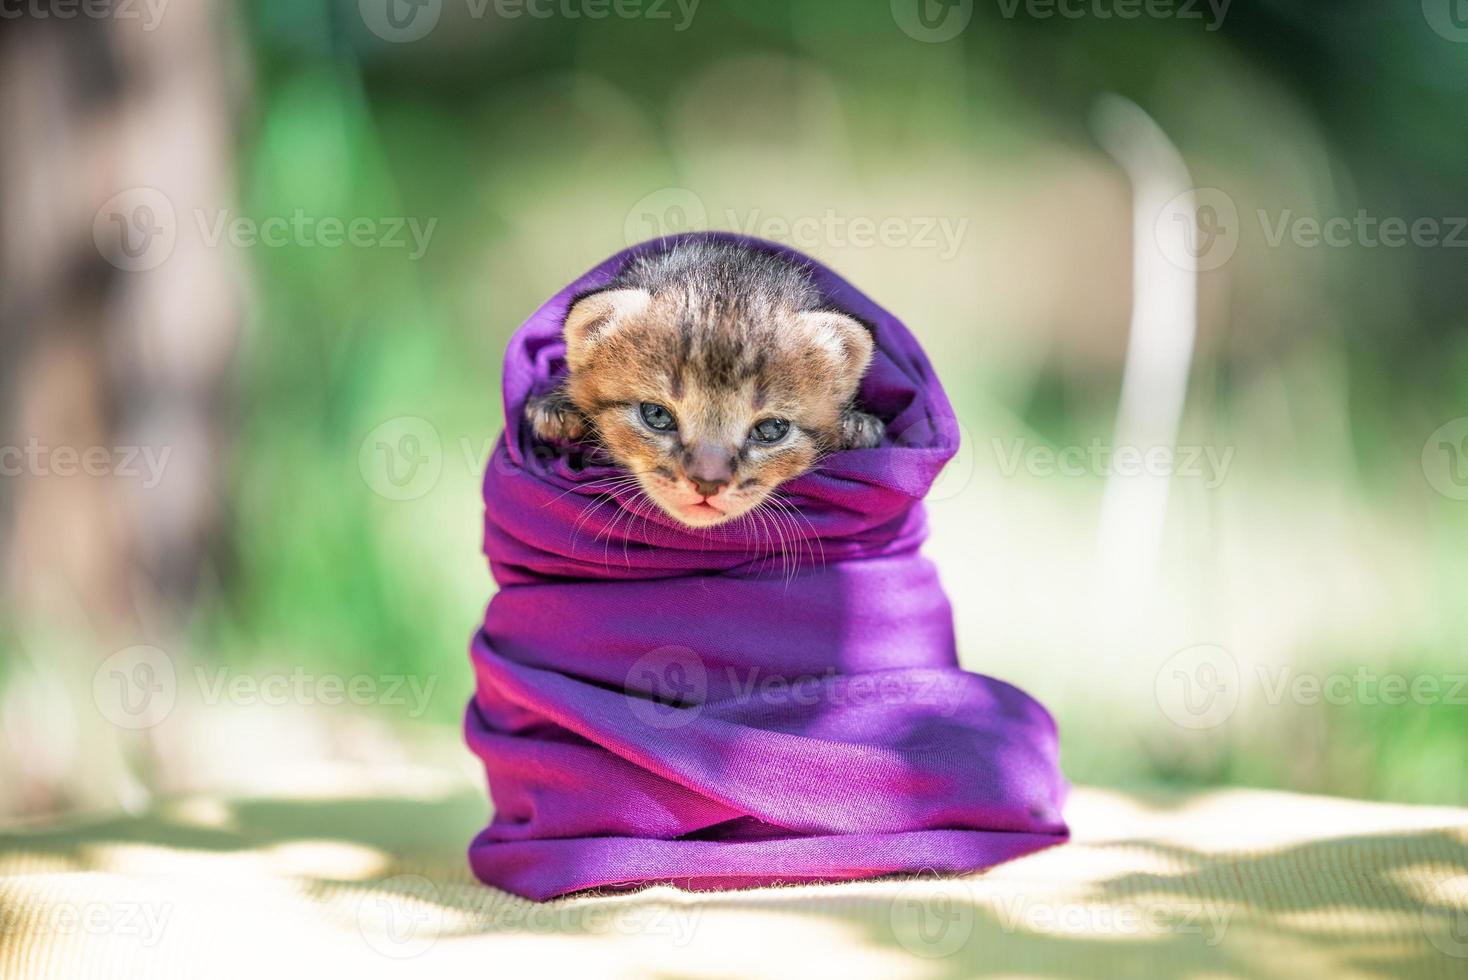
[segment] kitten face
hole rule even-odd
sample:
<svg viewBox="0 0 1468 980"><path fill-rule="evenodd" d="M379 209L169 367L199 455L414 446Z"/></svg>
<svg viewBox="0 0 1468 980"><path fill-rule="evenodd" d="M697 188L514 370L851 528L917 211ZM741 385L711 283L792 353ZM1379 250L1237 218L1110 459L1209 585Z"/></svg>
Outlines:
<svg viewBox="0 0 1468 980"><path fill-rule="evenodd" d="M574 404L587 415L610 456L635 476L652 501L673 517L692 527L710 526L738 517L756 507L775 487L808 470L821 455L841 446L841 417L872 351L863 327L839 314L772 311L760 322L730 322L726 317L690 323L687 298L632 290L582 300L593 305L568 317L568 342L574 348L568 392ZM867 340L844 347L853 331Z"/></svg>
<svg viewBox="0 0 1468 980"><path fill-rule="evenodd" d="M708 527L738 518L759 506L777 486L809 470L824 454L838 449L876 446L882 438L882 423L851 404L874 349L868 329L846 315L816 308L817 295L801 270L780 259L733 245L674 250L636 266L610 289L582 298L569 311L564 328L570 374L559 389L526 405L535 433L547 440L572 439L591 433L617 463L634 476L649 499L670 516L691 527Z"/></svg>

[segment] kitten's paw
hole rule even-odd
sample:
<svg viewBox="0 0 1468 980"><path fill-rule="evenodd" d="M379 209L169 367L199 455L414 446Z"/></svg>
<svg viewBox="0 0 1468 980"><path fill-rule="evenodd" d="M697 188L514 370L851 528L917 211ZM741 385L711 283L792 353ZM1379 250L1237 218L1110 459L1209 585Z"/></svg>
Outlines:
<svg viewBox="0 0 1468 980"><path fill-rule="evenodd" d="M562 391L558 390L527 401L525 413L537 438L547 442L569 442L579 440L586 433L586 419Z"/></svg>
<svg viewBox="0 0 1468 980"><path fill-rule="evenodd" d="M872 415L852 409L845 412L842 417L841 427L842 449L875 448L881 444L885 430L884 422Z"/></svg>

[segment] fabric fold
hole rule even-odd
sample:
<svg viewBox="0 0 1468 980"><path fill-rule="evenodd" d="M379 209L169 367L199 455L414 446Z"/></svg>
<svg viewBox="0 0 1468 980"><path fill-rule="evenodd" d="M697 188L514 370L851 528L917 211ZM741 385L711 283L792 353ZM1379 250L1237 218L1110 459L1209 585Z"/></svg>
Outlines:
<svg viewBox="0 0 1468 980"><path fill-rule="evenodd" d="M918 551L927 533L921 499L957 448L958 428L949 403L922 350L900 322L823 266L775 243L712 233L804 262L826 303L871 326L878 350L861 389L861 404L887 421L887 439L876 449L838 452L780 489L791 506L780 515L694 530L645 507L629 509L635 491L607 481L620 471L586 451L538 445L522 421L525 400L552 387L565 370L560 327L571 301L604 285L638 251L668 247L688 235L649 242L615 255L557 293L515 333L505 357L504 406L508 425L486 468L484 548L499 587L469 648L477 686L464 720L467 743L484 764L496 812L469 848L470 866L483 881L537 900L589 888L671 882L698 889L750 886L778 881L840 880L915 870L962 872L989 866L1066 839L1055 724L1041 705L1008 683L958 669L950 606L933 567Z"/></svg>

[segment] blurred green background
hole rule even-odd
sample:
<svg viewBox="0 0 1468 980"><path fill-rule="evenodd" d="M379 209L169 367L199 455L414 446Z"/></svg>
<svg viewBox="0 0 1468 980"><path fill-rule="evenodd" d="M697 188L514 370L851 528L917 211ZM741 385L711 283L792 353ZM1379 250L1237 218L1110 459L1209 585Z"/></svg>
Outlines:
<svg viewBox="0 0 1468 980"><path fill-rule="evenodd" d="M1122 18L1110 6L979 3L904 5L903 0L641 3L614 10L575 0L537 7L445 0L424 5L277 0L164 11L155 31L119 22L18 24L8 44L5 267L7 443L171 446L162 484L31 470L2 480L5 507L3 808L24 815L205 785L319 754L374 761L456 751L457 723L471 685L465 645L492 587L479 552L478 474L500 424L498 367L509 333L554 290L617 249L658 233L710 226L786 240L834 267L907 322L927 347L966 427L967 447L931 504L934 556L954 601L964 664L1026 687L1056 713L1072 781L1123 786L1237 784L1416 802L1468 802L1468 426L1467 215L1468 45L1449 4L1249 0ZM1198 275L1196 325L1177 443L1227 464L1213 474L1172 473L1155 543L1102 533L1109 471L1052 472L1042 452L1116 443L1139 259L1152 223L1105 133L1142 113L1217 201L1229 257ZM110 658L139 644L163 651L177 687L164 721L134 730L97 719ZM107 247L106 198L140 185L162 191L174 209L174 251L156 268L127 269ZM309 684L275 700L258 693L261 678L368 678L377 692L336 705ZM232 223L310 217L274 243L209 238L222 214ZM384 478L380 446L420 458L430 475L406 488ZM321 219L365 220L363 244L327 245ZM1408 242L1387 245L1357 215L1422 229ZM1341 216L1334 243L1312 241L1308 223ZM385 694L392 678L432 692L419 701ZM219 670L248 682L234 694L209 694ZM61 117L88 137L40 136ZM1185 685L1222 699L1199 711ZM73 403L93 406L79 437ZM1149 571L1117 579L1138 554Z"/></svg>

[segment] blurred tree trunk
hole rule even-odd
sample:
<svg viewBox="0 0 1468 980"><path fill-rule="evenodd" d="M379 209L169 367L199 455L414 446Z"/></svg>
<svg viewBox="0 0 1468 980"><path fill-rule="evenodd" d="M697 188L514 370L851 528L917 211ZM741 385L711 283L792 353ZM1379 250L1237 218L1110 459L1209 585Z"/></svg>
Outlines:
<svg viewBox="0 0 1468 980"><path fill-rule="evenodd" d="M233 26L216 0L163 5L160 17L139 4L127 15L57 17L32 9L0 30L0 269L0 383L4 477L0 478L0 551L5 557L2 607L13 611L5 657L6 729L0 748L17 756L2 767L25 775L9 808L35 811L69 803L140 802L149 776L167 777L169 753L145 736L139 753L93 701L93 674L114 650L145 643L182 658L182 635L221 517L220 451L228 369L242 321L244 292L229 249L207 247L195 227L195 211L214 212L229 205L231 145L242 87ZM57 738L68 718L38 718L59 700L68 706L73 739Z"/></svg>

